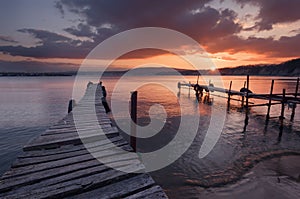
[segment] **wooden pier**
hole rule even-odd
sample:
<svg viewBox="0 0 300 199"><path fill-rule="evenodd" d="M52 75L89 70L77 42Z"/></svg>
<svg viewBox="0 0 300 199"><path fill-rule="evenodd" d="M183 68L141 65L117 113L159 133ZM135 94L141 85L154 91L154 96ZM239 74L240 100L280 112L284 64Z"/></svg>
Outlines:
<svg viewBox="0 0 300 199"><path fill-rule="evenodd" d="M240 101L243 108L245 108L246 118L245 122L247 126L248 119L249 108L254 107L264 106L268 107L266 118L267 123L270 118L270 110L273 105L281 105L281 113L279 117L282 124L283 119L285 119L284 113L285 111L285 105L288 104L292 108L292 112L290 120L293 121L294 119L296 107L300 103L299 92L298 93L299 87L299 78L297 79L295 92L291 93L286 93L286 89L283 89L282 93L273 93L274 83L273 79L270 86L270 93L266 94L260 94L252 93L249 89L250 81L249 74L243 88L242 87L240 91L236 91L231 89L232 85L232 80L228 89L216 87L212 84L206 85L201 85L197 83L193 84L191 82L185 83L178 82L178 86L179 90L183 87L189 88L189 93L191 88L195 89L196 98L202 98L202 92L205 91L207 95L212 95L225 98L224 97L216 94L211 94L214 92L227 94L227 100L228 110L230 107L230 101L232 100L236 101ZM267 103L256 104L248 101L250 99L254 99L265 100ZM242 100L237 99L232 96L238 96L242 97Z"/></svg>
<svg viewBox="0 0 300 199"><path fill-rule="evenodd" d="M108 117L101 102L102 93L97 84L89 84L86 93L79 103L75 106L73 111L77 109L84 109L87 103L91 103L95 104L97 118L104 134L98 133L99 129L93 129L93 125L85 124L86 129L89 133L84 138L89 141L88 146L83 144L77 132L74 122L72 109L73 103L69 104L69 112L67 116L44 132L44 133L27 144L23 149L23 154L18 157L11 169L4 174L0 180L0 198L102 198L125 198L129 199L138 198L168 198L161 187L156 184L149 174L144 172L140 173L133 173L136 171L143 171L144 167L135 153L130 156L118 153L112 153L111 146L111 141L116 146L128 151L132 151L131 146L120 136L117 128L112 126L112 122ZM106 160L105 165L98 161L95 157L90 154L90 150L97 152L97 154ZM96 89L97 90L94 103L89 98L89 92ZM110 167L119 168L128 168L132 173L123 172ZM90 112L87 111L82 113L84 117L89 118ZM107 136L110 140L103 137Z"/></svg>

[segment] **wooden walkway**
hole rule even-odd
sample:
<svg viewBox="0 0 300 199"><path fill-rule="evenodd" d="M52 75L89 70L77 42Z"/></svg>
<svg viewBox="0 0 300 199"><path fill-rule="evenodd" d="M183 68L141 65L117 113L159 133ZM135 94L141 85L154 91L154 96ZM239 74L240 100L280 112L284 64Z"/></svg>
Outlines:
<svg viewBox="0 0 300 199"><path fill-rule="evenodd" d="M93 151L106 160L104 165L92 156L83 144L77 133L73 118L72 112L56 124L48 129L41 135L30 142L23 148L24 154L20 155L10 170L3 175L0 180L0 198L102 198L126 198L130 199L137 198L167 198L161 187L156 184L149 174L145 173L125 173L121 171L113 169L110 166L121 168L127 168L133 171L143 171L144 167L134 152L131 156L125 156L119 153L114 154L110 149L112 141L116 146L129 151L133 150L126 141L120 136L117 128L112 126L111 121L106 114L100 98L102 94L96 84L90 85L81 101L75 107L73 111L77 109L83 110L89 100L89 93L94 89L98 89L95 102L96 112L98 118L98 122L105 134L97 133L98 129L93 129L93 125L86 123L86 129L89 133L84 139L88 140L88 149ZM85 117L89 117L90 112L87 111L82 113ZM110 140L107 139L102 136L107 136Z"/></svg>

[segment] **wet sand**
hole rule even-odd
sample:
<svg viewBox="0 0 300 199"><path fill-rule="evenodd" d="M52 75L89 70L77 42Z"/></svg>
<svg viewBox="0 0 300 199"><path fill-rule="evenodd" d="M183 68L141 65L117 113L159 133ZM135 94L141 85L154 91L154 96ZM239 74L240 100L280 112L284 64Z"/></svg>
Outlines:
<svg viewBox="0 0 300 199"><path fill-rule="evenodd" d="M244 198L242 199L262 198L285 199L283 198L292 199L296 199L300 198L300 156L283 156L263 161L259 163L255 166L247 173L236 183L232 184L219 188L213 188L203 189L203 191L199 193L199 198L206 198L210 199L223 198Z"/></svg>

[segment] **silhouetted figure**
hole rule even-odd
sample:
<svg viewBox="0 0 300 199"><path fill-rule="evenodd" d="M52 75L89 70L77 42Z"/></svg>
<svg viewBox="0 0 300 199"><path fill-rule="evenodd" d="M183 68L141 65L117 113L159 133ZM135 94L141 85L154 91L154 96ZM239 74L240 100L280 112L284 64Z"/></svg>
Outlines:
<svg viewBox="0 0 300 199"><path fill-rule="evenodd" d="M196 96L197 99L202 98L203 94L203 89L199 84L195 84L197 85L194 85L194 89L196 93L195 92Z"/></svg>
<svg viewBox="0 0 300 199"><path fill-rule="evenodd" d="M98 85L97 86L97 91L102 91L102 81L99 81Z"/></svg>
<svg viewBox="0 0 300 199"><path fill-rule="evenodd" d="M105 86L100 87L102 88L102 91L103 97L101 98L102 102L103 107L104 106L106 113L110 112L111 111L107 102L106 99L107 94ZM99 85L102 85L102 82L100 82Z"/></svg>
<svg viewBox="0 0 300 199"><path fill-rule="evenodd" d="M75 100L73 99L72 98L69 102L68 109L68 113L70 113L73 109L75 105Z"/></svg>
<svg viewBox="0 0 300 199"><path fill-rule="evenodd" d="M102 86L102 91L103 97L105 97L106 99L107 94L105 86Z"/></svg>
<svg viewBox="0 0 300 199"><path fill-rule="evenodd" d="M109 107L105 97L103 97L101 98L102 102L103 107L104 106L106 113L110 112L111 111Z"/></svg>

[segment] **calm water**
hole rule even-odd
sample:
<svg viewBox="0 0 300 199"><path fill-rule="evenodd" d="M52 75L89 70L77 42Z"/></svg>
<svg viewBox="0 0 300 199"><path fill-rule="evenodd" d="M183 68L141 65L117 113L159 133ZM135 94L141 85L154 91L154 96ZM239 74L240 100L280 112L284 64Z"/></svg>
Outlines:
<svg viewBox="0 0 300 199"><path fill-rule="evenodd" d="M235 165L243 165L247 157L258 158L260 154L277 152L288 149L300 152L300 120L299 107L297 108L294 122L288 122L292 110L286 109L286 117L285 126L280 143L278 139L278 119L272 119L267 127L263 124L266 111L265 107L252 108L250 119L246 132L243 132L245 114L240 109L240 102L232 101L232 108L226 115L226 122L220 139L212 152L202 160L198 158L199 149L204 137L211 118L211 106L200 103L198 108L198 103L195 99L194 92L183 89L175 95L161 85L167 85L174 89L177 88L178 76L156 76L154 77L142 77L146 81L153 83L139 87L138 109L139 125L146 125L150 122L148 110L154 104L158 103L163 106L167 114L166 124L160 133L152 138L138 140L138 150L143 152L156 150L169 142L176 134L181 116L188 115L192 112L199 111L200 115L200 127L194 142L184 155L171 165L162 170L152 173L153 177L166 191L171 198L182 198L188 196L197 198L203 190L203 186L221 184L239 177L243 172L245 168ZM21 150L23 145L63 117L67 111L67 104L72 95L74 77L0 77L0 84L0 164L0 174L4 174ZM256 93L268 93L272 77L251 77L250 89ZM281 93L283 88L287 88L287 92L295 92L295 83L288 78L273 77L276 79L274 93ZM228 88L230 80L234 81L231 89L238 90L244 85L245 77L223 77L224 88ZM104 78L103 82L107 89L109 101L118 78ZM223 111L225 99L214 97L214 107ZM140 77L132 77L124 82L123 86L139 84L142 78ZM114 91L117 100L124 101L129 92ZM271 108L271 116L280 116L280 105ZM123 110L113 117L121 118L125 116L128 110ZM181 112L177 105L179 101L187 108L185 112ZM80 83L82 90L85 86L89 78L88 77ZM187 81L196 82L196 77L186 77ZM217 86L215 78L209 77Z"/></svg>

